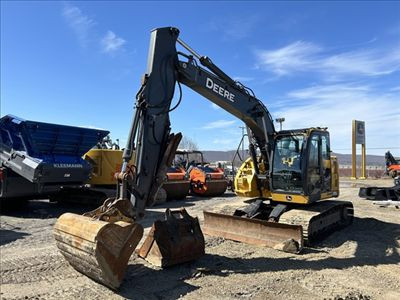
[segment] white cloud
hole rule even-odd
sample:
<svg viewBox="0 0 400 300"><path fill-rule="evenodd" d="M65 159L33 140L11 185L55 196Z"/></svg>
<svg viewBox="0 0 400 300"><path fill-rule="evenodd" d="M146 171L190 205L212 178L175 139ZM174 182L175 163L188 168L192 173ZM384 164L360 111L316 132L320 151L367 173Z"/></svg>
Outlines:
<svg viewBox="0 0 400 300"><path fill-rule="evenodd" d="M64 7L62 13L69 26L73 29L82 47L86 47L89 39L89 33L91 29L96 23L93 19L82 13L82 12L79 8L75 6L71 6L68 2Z"/></svg>
<svg viewBox="0 0 400 300"><path fill-rule="evenodd" d="M367 85L361 85L339 84L335 84L331 85L319 85L307 88L292 91L288 93L288 97L303 100L330 100L334 98L339 102L345 99L353 98L356 95L364 94L372 89Z"/></svg>
<svg viewBox="0 0 400 300"><path fill-rule="evenodd" d="M327 57L321 61L322 63L322 67L327 71L331 70L332 72L340 74L349 74L371 76L388 75L400 69L400 48L395 50L382 53L375 51L369 50L353 51Z"/></svg>
<svg viewBox="0 0 400 300"><path fill-rule="evenodd" d="M395 48L383 51L378 49L363 49L332 54L326 49L313 43L301 41L297 41L281 48L273 50L263 50L256 53L258 61L257 66L274 73L279 76L287 75L291 75L295 73L314 72L324 75L325 79L335 80L344 78L346 76L377 76L390 74L400 70L400 47Z"/></svg>
<svg viewBox="0 0 400 300"><path fill-rule="evenodd" d="M201 128L206 129L212 129L227 128L231 126L237 122L234 120L216 120L218 121L211 122Z"/></svg>
<svg viewBox="0 0 400 300"><path fill-rule="evenodd" d="M328 127L331 134L331 143L334 149L350 149L351 145L351 123L353 119L362 120L366 122L366 143L368 148L400 147L400 94L391 92L381 93L375 90L372 86L366 85L340 84L332 85L319 85L289 92L287 97L293 105L285 105L273 113L277 116L283 116L286 120L283 124L284 129L311 127ZM374 153L382 155L384 150L377 149L369 151L370 154ZM340 151L348 153L350 151Z"/></svg>
<svg viewBox="0 0 400 300"><path fill-rule="evenodd" d="M88 44L91 40L99 40L99 34L94 31L93 28L96 24L95 20L84 14L80 8L67 3L63 6L62 14L66 21L68 25L75 33L81 46L86 48ZM112 30L108 30L104 36L100 40L101 49L103 53L113 54L122 49L126 41L120 37L118 37Z"/></svg>
<svg viewBox="0 0 400 300"><path fill-rule="evenodd" d="M125 40L117 36L114 32L109 30L103 38L102 37L101 44L103 52L108 53L114 53L119 50L122 49L123 45L127 42Z"/></svg>
<svg viewBox="0 0 400 300"><path fill-rule="evenodd" d="M313 67L311 58L317 53L321 51L321 50L318 46L311 43L300 41L295 42L279 49L275 50L265 50L257 52L258 59L260 65L270 69L278 75L285 75L290 73L296 71L307 69Z"/></svg>

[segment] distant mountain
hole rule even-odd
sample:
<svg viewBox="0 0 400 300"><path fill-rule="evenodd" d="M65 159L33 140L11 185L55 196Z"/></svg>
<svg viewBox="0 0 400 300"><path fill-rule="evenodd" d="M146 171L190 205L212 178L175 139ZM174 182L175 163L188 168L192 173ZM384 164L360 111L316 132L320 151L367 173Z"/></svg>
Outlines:
<svg viewBox="0 0 400 300"><path fill-rule="evenodd" d="M233 158L236 152L234 149L229 151L203 151L205 161L209 162L224 161L232 161ZM367 155L367 166L385 166L385 160L384 156L374 155ZM337 156L340 165L351 165L351 154L347 154L333 153L333 155ZM360 164L361 162L361 155L357 155L357 163ZM236 161L240 164L238 158L234 161ZM246 151L246 158L248 155Z"/></svg>
<svg viewBox="0 0 400 300"><path fill-rule="evenodd" d="M384 155L381 156L377 155L367 155L366 158L366 164L369 166L385 166L385 159ZM333 153L333 155L336 155L338 159L340 165L351 165L351 154L347 154ZM361 155L357 155L357 164L361 164Z"/></svg>
<svg viewBox="0 0 400 300"><path fill-rule="evenodd" d="M229 151L203 151L203 153L205 161L209 162L222 161L232 161L236 151L235 150L231 150ZM246 155L247 157L247 152Z"/></svg>

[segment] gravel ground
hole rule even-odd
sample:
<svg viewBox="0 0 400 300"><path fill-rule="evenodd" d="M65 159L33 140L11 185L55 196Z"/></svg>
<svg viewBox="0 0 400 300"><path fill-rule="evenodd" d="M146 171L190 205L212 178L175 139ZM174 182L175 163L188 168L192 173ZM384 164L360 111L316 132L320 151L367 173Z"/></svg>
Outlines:
<svg viewBox="0 0 400 300"><path fill-rule="evenodd" d="M355 221L351 226L335 233L311 248L306 248L302 254L296 255L274 250L206 236L206 255L199 260L162 270L132 255L125 278L118 292L112 291L75 271L58 252L52 234L52 228L58 216L67 211L83 214L89 207L56 204L45 201L31 201L23 207L16 209L2 209L0 236L1 274L1 299L174 299L178 298L193 299L225 299L240 298L263 299L400 299L400 210L393 207L381 208L357 197L360 185L391 186L392 180L367 180L354 182L342 179L340 199L353 201L355 209ZM186 201L170 202L161 207L151 208L143 222L147 233L153 221L161 216L166 207L185 207L191 215L199 217L202 222L202 210L223 210L243 205L243 199L227 193L224 198L201 199L189 197Z"/></svg>

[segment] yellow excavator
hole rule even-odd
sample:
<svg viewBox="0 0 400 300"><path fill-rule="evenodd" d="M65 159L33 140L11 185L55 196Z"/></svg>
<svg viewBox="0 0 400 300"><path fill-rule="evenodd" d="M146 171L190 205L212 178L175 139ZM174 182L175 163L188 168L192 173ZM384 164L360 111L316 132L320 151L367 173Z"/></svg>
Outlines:
<svg viewBox="0 0 400 300"><path fill-rule="evenodd" d="M338 194L336 164L331 156L328 130L321 128L313 128L276 132L271 116L264 104L255 95L252 90L230 77L214 64L209 57L199 55L179 37L179 29L171 27L156 28L151 33L147 70L143 78L141 87L136 96L135 112L123 156L121 171L117 174L118 186L115 197L106 200L102 206L81 216L69 213L61 215L54 226L54 234L58 248L70 264L77 270L113 289L118 288L123 278L129 258L143 237L143 228L138 222L144 215L146 207L151 205L157 192L163 183L168 168L171 164L182 134L171 134L169 113L177 108L182 98L181 84L185 85L243 121L247 125L250 158L242 168L236 180L244 186L250 184L257 198L248 207L236 211L233 216L204 211L204 225L200 228L198 219L192 217L184 210L166 211L164 220L156 221L137 253L151 263L164 267L193 260L204 254L205 243L202 228L205 233L254 244L275 247L283 244L282 250L299 252L304 244L303 230L307 240L349 224L352 220L353 208L351 202L326 200L318 201ZM180 95L176 105L171 105L176 85ZM177 43L183 48L185 52L177 51ZM133 164L128 165L134 153Z"/></svg>
<svg viewBox="0 0 400 300"><path fill-rule="evenodd" d="M350 224L353 217L353 206L351 202L343 201L318 201L339 196L339 179L337 158L331 155L329 139L329 133L326 128L308 128L276 132L275 138L272 164L267 171L261 155L254 159L250 157L241 165L234 179L234 190L237 195L243 197L249 197L254 199L251 204L234 212L233 216L223 216L219 214L204 212L205 222L204 230L207 234L224 237L233 240L271 247L285 247L285 242L292 242L287 245L287 251L296 253L300 252L304 244L309 244L333 231ZM276 233L270 222L279 222L279 226L289 229L288 225L293 225L290 239L284 241ZM263 176L267 176L268 181L264 181ZM260 226L265 229L259 231ZM252 218L254 223L248 221Z"/></svg>

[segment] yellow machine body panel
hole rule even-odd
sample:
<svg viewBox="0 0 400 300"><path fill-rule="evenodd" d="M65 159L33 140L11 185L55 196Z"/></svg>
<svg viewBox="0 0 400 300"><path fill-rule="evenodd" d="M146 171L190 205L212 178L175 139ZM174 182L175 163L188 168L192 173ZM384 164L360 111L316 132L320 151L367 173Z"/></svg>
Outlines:
<svg viewBox="0 0 400 300"><path fill-rule="evenodd" d="M234 179L234 184L235 192L238 196L245 197L260 197L267 198L271 197L271 193L268 187L261 187L261 192L257 185L257 178L255 174L254 163L252 159L248 157L244 162L239 169ZM259 165L262 167L262 164ZM259 170L262 172L263 170Z"/></svg>
<svg viewBox="0 0 400 300"><path fill-rule="evenodd" d="M331 191L333 195L333 197L339 197L339 166L338 161L336 156L331 156L330 164L331 168Z"/></svg>
<svg viewBox="0 0 400 300"><path fill-rule="evenodd" d="M88 183L92 185L116 185L115 173L120 172L121 168L123 150L103 149L91 149L82 157L93 165L91 178Z"/></svg>
<svg viewBox="0 0 400 300"><path fill-rule="evenodd" d="M311 201L310 200L309 196L292 194L284 193L271 193L271 198L273 201L300 204L309 204L313 202L318 201L317 200ZM318 200L328 199L336 196L333 193L329 192L326 193L321 193L320 197Z"/></svg>

